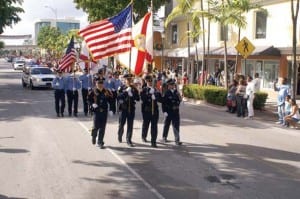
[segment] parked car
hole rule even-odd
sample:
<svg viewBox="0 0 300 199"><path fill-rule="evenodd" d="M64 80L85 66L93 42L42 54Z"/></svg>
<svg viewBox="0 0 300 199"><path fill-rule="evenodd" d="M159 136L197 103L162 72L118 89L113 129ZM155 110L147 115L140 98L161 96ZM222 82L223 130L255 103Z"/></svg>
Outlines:
<svg viewBox="0 0 300 199"><path fill-rule="evenodd" d="M55 76L52 70L47 67L39 66L35 66L37 67L31 67L23 70L22 79L22 86L25 87L29 86L31 89L35 89L37 87L42 87L51 88L52 86L52 82L55 77Z"/></svg>

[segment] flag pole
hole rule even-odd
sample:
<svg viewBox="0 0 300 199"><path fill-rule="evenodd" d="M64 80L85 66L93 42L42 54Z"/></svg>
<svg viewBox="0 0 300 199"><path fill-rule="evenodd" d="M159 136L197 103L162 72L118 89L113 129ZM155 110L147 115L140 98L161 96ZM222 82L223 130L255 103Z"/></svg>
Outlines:
<svg viewBox="0 0 300 199"><path fill-rule="evenodd" d="M133 17L133 0L131 0L131 24L132 22L131 27L131 42L132 40L132 31ZM132 51L132 47L130 47L129 58L129 74L131 74L131 59Z"/></svg>

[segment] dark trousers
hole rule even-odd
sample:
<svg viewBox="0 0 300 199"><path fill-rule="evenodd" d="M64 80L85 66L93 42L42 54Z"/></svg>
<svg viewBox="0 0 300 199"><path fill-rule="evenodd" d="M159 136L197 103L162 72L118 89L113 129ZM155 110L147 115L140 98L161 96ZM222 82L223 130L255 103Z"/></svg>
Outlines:
<svg viewBox="0 0 300 199"><path fill-rule="evenodd" d="M109 99L110 112L111 111L112 111L114 115L116 112L116 102L117 92L116 91L112 91L113 97Z"/></svg>
<svg viewBox="0 0 300 199"><path fill-rule="evenodd" d="M237 96L236 99L237 103L237 107L236 112L237 110L237 116L239 117L243 116L241 117L245 117L245 112L246 102L247 100L242 97L244 96Z"/></svg>
<svg viewBox="0 0 300 199"><path fill-rule="evenodd" d="M122 138L124 131L124 126L127 120L127 131L126 138L127 142L131 143L132 134L133 130L133 125L135 114L135 110L133 110L130 112L129 112L126 110L122 110L120 113L119 119L119 123L118 134L119 138Z"/></svg>
<svg viewBox="0 0 300 199"><path fill-rule="evenodd" d="M93 116L93 124L92 133L92 137L96 138L98 134L98 144L104 144L103 140L104 138L105 131L107 120L107 111L102 111L104 112L95 112Z"/></svg>
<svg viewBox="0 0 300 199"><path fill-rule="evenodd" d="M55 90L54 94L55 98L55 109L57 114L62 113L64 113L65 105L65 91L63 90Z"/></svg>
<svg viewBox="0 0 300 199"><path fill-rule="evenodd" d="M168 137L168 133L171 122L172 122L173 131L174 133L175 141L178 142L180 141L179 130L180 122L180 118L179 113L173 112L175 113L168 113L168 116L165 118L163 130L163 138L167 138Z"/></svg>
<svg viewBox="0 0 300 199"><path fill-rule="evenodd" d="M83 105L84 113L87 114L88 112L88 89L82 89L81 92L82 90L82 95Z"/></svg>
<svg viewBox="0 0 300 199"><path fill-rule="evenodd" d="M158 111L155 111L153 115L152 112L143 112L142 114L143 118L142 129L142 138L146 138L147 137L148 129L151 122L151 143L154 144L156 143L158 131L157 125L158 121L159 115Z"/></svg>
<svg viewBox="0 0 300 199"><path fill-rule="evenodd" d="M76 114L78 113L78 92L77 90L75 91L68 90L67 93L68 108L68 112L70 116L72 113L72 109L73 103L74 101L74 106L73 113Z"/></svg>

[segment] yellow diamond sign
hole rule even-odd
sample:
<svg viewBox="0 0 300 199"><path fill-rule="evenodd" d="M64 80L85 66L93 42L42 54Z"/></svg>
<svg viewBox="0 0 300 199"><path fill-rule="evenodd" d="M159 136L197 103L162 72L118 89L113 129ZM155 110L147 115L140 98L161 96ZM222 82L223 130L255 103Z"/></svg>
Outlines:
<svg viewBox="0 0 300 199"><path fill-rule="evenodd" d="M238 52L246 59L255 49L254 45L245 37L235 46L235 47Z"/></svg>

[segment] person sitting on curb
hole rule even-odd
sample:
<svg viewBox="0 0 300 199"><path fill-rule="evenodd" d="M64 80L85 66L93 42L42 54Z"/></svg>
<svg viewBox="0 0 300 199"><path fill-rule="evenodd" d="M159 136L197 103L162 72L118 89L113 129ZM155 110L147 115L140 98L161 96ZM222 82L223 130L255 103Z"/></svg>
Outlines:
<svg viewBox="0 0 300 199"><path fill-rule="evenodd" d="M297 128L297 122L299 122L300 118L299 109L295 99L291 99L291 113L288 115L284 117L284 121L289 125L292 127L290 128Z"/></svg>

